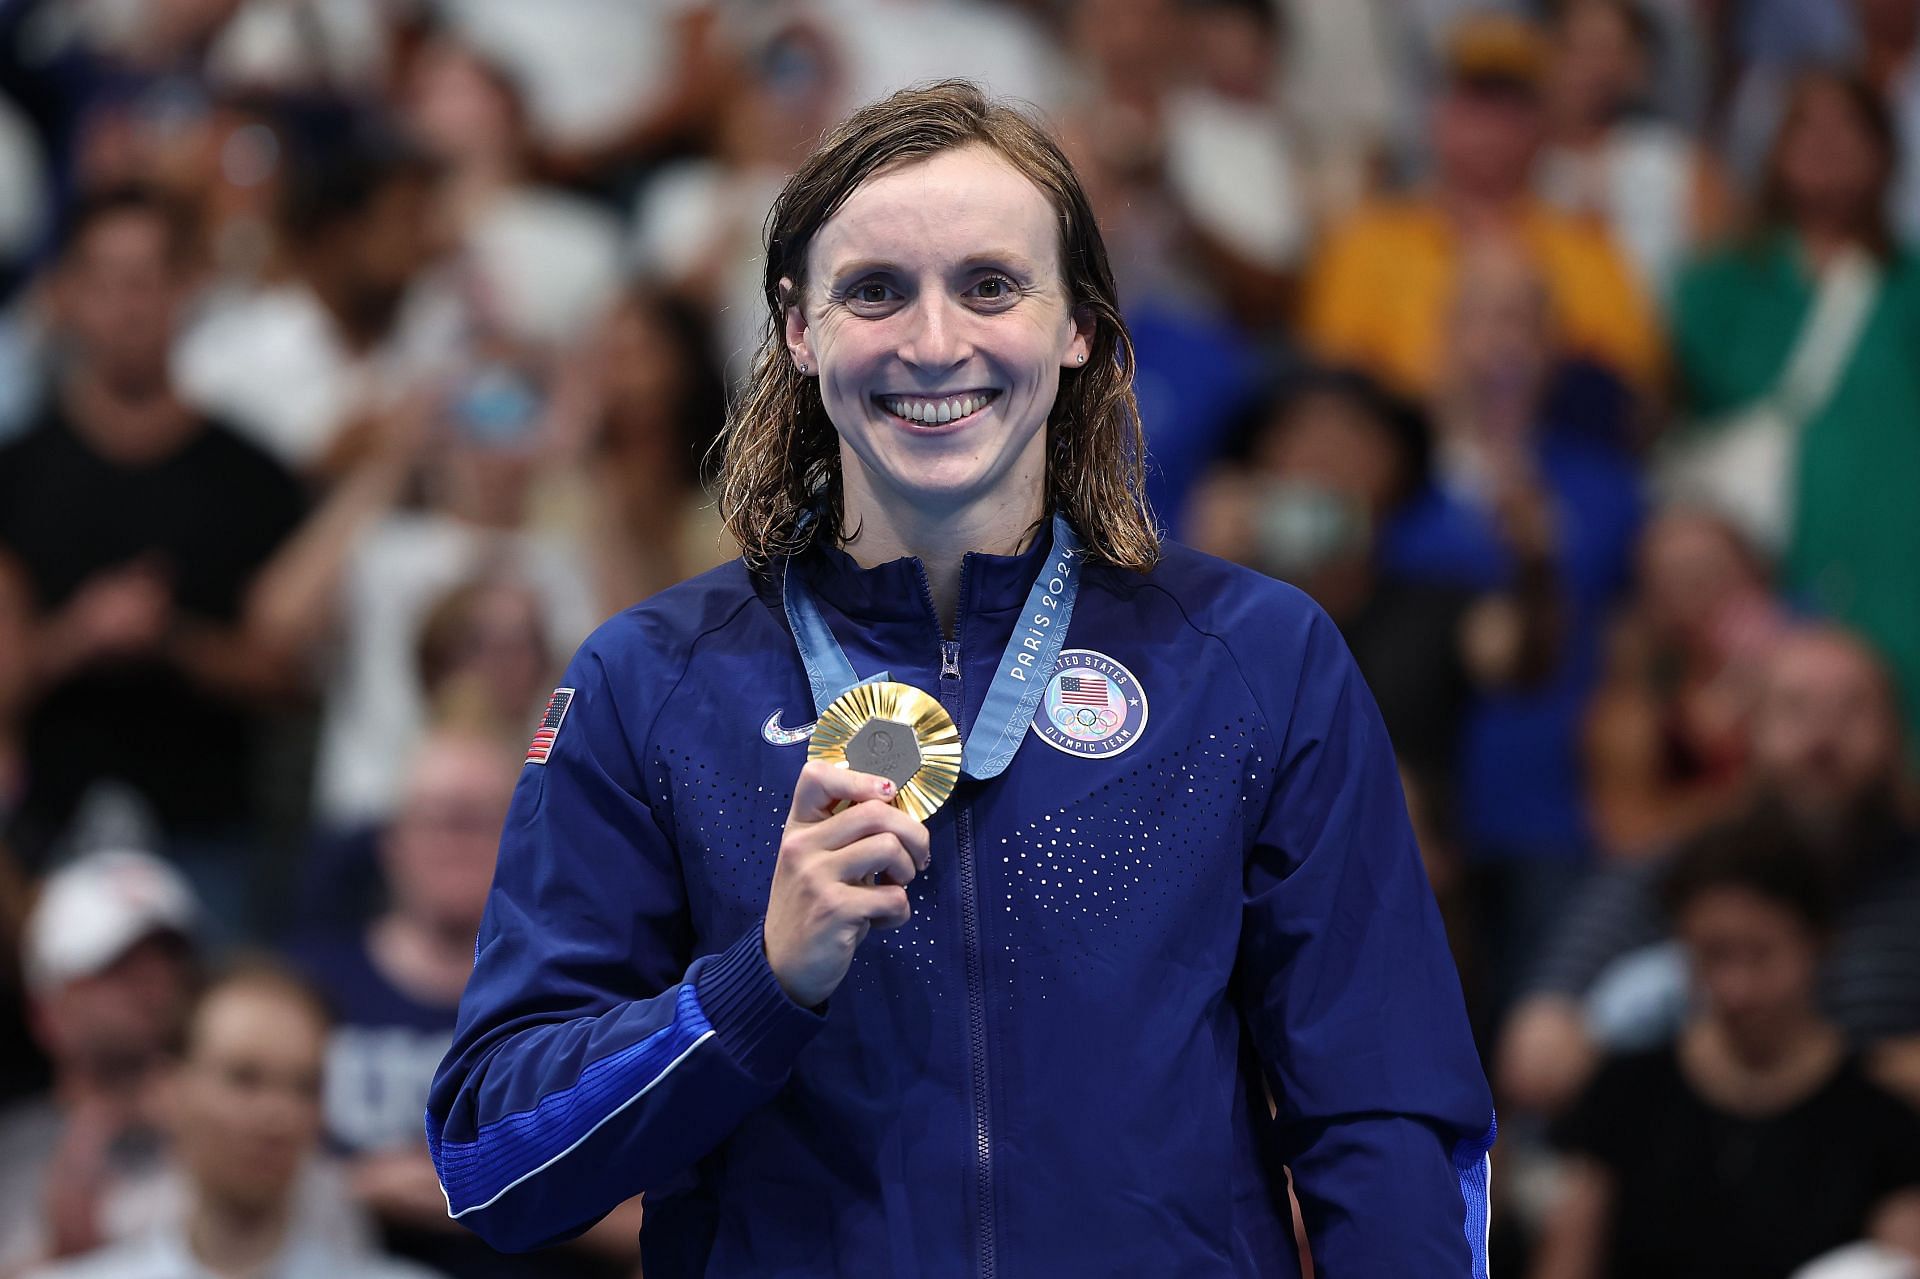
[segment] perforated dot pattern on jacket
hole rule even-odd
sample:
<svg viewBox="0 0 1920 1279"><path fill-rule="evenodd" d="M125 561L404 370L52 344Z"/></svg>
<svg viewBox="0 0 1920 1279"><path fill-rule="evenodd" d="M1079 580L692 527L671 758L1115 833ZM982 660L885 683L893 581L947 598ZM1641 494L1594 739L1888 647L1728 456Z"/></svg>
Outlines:
<svg viewBox="0 0 1920 1279"><path fill-rule="evenodd" d="M741 903L763 909L792 795L790 788L772 787L714 765L709 759L662 746L655 765L655 793L671 807L669 814L656 814L664 830L671 830L683 864L697 863L714 889Z"/></svg>
<svg viewBox="0 0 1920 1279"><path fill-rule="evenodd" d="M1236 860L1255 815L1247 810L1264 799L1269 753L1250 722L1242 719L1168 754L1146 759L1096 791L1035 818L982 851L997 861L1003 890L997 911L1017 937L1025 924L1072 916L1115 926L1125 941L1145 940L1153 920L1164 915L1167 897L1189 891L1198 876L1218 873L1222 856Z"/></svg>

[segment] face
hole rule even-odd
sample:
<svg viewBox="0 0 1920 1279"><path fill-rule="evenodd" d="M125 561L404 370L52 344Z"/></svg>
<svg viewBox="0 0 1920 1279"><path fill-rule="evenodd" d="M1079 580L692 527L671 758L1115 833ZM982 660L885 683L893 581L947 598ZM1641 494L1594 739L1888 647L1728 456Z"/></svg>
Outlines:
<svg viewBox="0 0 1920 1279"><path fill-rule="evenodd" d="M111 383L134 391L164 384L181 282L172 258L169 229L163 218L147 211L127 210L98 220L74 248L59 277L57 294L62 324L88 366Z"/></svg>
<svg viewBox="0 0 1920 1279"><path fill-rule="evenodd" d="M1853 642L1835 634L1812 634L1785 639L1768 664L1753 727L1752 763L1760 780L1802 818L1815 826L1837 822L1859 803L1888 785L1899 767L1901 751L1896 716L1886 683L1872 659Z"/></svg>
<svg viewBox="0 0 1920 1279"><path fill-rule="evenodd" d="M1640 552L1640 578L1644 607L1657 630L1681 643L1705 649L1718 638L1720 623L1729 607L1765 589L1763 583L1724 525L1707 515L1678 509L1658 516L1645 533Z"/></svg>
<svg viewBox="0 0 1920 1279"><path fill-rule="evenodd" d="M1784 127L1777 156L1778 171L1791 213L1798 216L1851 217L1877 200L1885 178L1887 159L1844 91L1830 82L1816 81L1801 93Z"/></svg>
<svg viewBox="0 0 1920 1279"><path fill-rule="evenodd" d="M1434 113L1434 142L1437 171L1444 186L1492 198L1519 195L1527 186L1542 127L1539 105L1523 91L1456 86L1441 98Z"/></svg>
<svg viewBox="0 0 1920 1279"><path fill-rule="evenodd" d="M1312 484L1356 504L1376 518L1390 506L1400 480L1401 460L1389 432L1353 401L1336 394L1310 394L1292 405L1284 422L1262 440L1255 459L1261 470L1277 478Z"/></svg>
<svg viewBox="0 0 1920 1279"><path fill-rule="evenodd" d="M1737 1048L1759 1057L1781 1042L1812 1011L1819 950L1817 936L1793 910L1741 885L1723 885L1702 890L1682 912L1678 921L1678 934L1686 948L1705 1015L1720 1024Z"/></svg>
<svg viewBox="0 0 1920 1279"><path fill-rule="evenodd" d="M38 1037L61 1073L83 1077L100 1087L130 1086L154 1067L184 1014L192 987L192 962L187 947L178 938L155 936L137 942L103 971L71 980L35 1000L35 1021Z"/></svg>
<svg viewBox="0 0 1920 1279"><path fill-rule="evenodd" d="M435 42L421 52L411 69L403 100L410 124L422 143L439 155L453 161L510 154L518 144L518 121L514 102L508 92L469 51L450 41Z"/></svg>
<svg viewBox="0 0 1920 1279"><path fill-rule="evenodd" d="M1447 365L1442 377L1446 384L1498 420L1517 420L1529 417L1546 381L1552 357L1550 345L1551 317L1544 285L1530 261L1506 246L1488 244L1471 248L1461 258L1446 338Z"/></svg>
<svg viewBox="0 0 1920 1279"><path fill-rule="evenodd" d="M1558 33L1554 72L1548 90L1580 119L1607 120L1640 93L1646 77L1645 57L1624 14L1609 0L1583 0L1566 8Z"/></svg>
<svg viewBox="0 0 1920 1279"><path fill-rule="evenodd" d="M512 763L495 743L475 738L445 736L428 739L416 756L399 811L382 848L394 908L439 929L477 930L493 874L500 834L515 781Z"/></svg>
<svg viewBox="0 0 1920 1279"><path fill-rule="evenodd" d="M804 305L788 308L786 330L791 356L817 374L825 409L840 436L847 509L915 511L917 518L1032 507L1045 482L1046 426L1064 367L1074 367L1089 351L1090 328L1076 324L1062 274L1059 222L1049 201L1034 184L986 148L969 147L880 173L858 188L812 240Z"/></svg>
<svg viewBox="0 0 1920 1279"><path fill-rule="evenodd" d="M283 1204L304 1161L315 1148L321 1127L321 1082L326 1030L314 1012L290 993L268 984L236 983L212 994L197 1012L190 1030L188 1049L169 1090L171 1128L175 1157L197 1190L219 1204L256 1212Z"/></svg>

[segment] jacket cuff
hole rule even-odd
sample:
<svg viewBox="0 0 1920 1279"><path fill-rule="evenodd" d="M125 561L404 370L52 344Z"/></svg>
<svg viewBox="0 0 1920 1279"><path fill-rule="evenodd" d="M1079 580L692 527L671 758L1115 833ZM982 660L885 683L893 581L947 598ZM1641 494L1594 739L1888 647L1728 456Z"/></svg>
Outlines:
<svg viewBox="0 0 1920 1279"><path fill-rule="evenodd" d="M726 951L704 958L693 975L694 992L722 1050L750 1076L775 1085L786 1078L799 1052L826 1022L823 1014L800 1006L787 995L770 968L764 950L763 921L758 921Z"/></svg>

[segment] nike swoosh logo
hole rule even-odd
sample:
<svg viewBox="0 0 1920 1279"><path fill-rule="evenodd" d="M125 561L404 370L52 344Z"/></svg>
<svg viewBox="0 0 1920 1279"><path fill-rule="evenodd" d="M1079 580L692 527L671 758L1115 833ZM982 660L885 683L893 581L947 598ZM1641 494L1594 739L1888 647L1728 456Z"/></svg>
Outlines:
<svg viewBox="0 0 1920 1279"><path fill-rule="evenodd" d="M761 734L764 740L773 745L782 746L808 742L817 720L791 729L782 728L780 723L782 710L776 709L762 725Z"/></svg>

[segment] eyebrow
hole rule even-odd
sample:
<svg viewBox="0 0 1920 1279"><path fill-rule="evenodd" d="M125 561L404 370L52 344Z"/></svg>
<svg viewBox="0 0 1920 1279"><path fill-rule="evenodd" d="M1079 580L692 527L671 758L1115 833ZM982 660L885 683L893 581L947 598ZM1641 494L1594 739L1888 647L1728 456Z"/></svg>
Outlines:
<svg viewBox="0 0 1920 1279"><path fill-rule="evenodd" d="M1037 274L1037 269L1024 255L1010 250L991 250L968 255L959 265L964 272L990 267L996 267L1031 276ZM878 258L859 258L839 266L829 273L829 278L839 279L876 272L899 273L899 267L889 260Z"/></svg>

